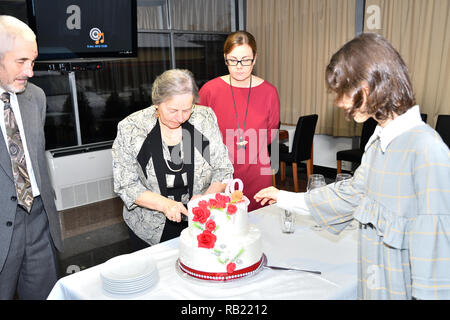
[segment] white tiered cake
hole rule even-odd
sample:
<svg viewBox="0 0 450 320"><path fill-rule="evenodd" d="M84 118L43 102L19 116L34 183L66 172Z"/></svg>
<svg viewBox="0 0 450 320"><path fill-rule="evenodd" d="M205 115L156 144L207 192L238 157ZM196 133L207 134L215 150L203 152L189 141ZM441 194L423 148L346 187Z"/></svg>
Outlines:
<svg viewBox="0 0 450 320"><path fill-rule="evenodd" d="M194 200L188 203L188 227L180 234L179 255L178 264L181 270L193 277L206 280L224 281L236 279L253 274L258 270L262 261L261 234L259 229L248 223L248 207L249 201L242 193L242 181L236 179L228 183L226 193L210 194ZM234 182L240 183L240 190L234 191Z"/></svg>

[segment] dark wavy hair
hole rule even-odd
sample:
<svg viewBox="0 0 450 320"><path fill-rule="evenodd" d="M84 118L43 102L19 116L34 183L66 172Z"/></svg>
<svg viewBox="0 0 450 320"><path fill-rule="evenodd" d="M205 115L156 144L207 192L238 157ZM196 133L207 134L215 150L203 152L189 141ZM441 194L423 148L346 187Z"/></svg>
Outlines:
<svg viewBox="0 0 450 320"><path fill-rule="evenodd" d="M348 112L348 116L352 116L363 104L363 87L368 86L366 112L374 116L379 120L385 120L392 117L394 113L400 115L416 104L407 67L400 55L387 40L375 33L362 33L347 43L333 55L326 69L326 81L328 89L336 93L336 101L340 101L344 95L352 98L353 106Z"/></svg>

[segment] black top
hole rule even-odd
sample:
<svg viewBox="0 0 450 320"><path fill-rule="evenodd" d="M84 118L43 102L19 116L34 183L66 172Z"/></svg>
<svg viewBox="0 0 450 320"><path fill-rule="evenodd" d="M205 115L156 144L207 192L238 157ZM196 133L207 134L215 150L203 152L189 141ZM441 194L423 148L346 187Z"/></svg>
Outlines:
<svg viewBox="0 0 450 320"><path fill-rule="evenodd" d="M153 160L160 161L164 161L167 189L167 196L173 196L174 200L180 202L182 201L182 196L187 194L187 199L189 199L189 191L187 183L187 177L186 168L183 161L185 160L181 158L181 143L174 146L168 146L169 151L171 156L170 160L165 161L163 157L157 157ZM183 174L185 178L183 180Z"/></svg>
<svg viewBox="0 0 450 320"><path fill-rule="evenodd" d="M166 162L163 156L163 145L159 121L157 121L154 127L147 136L137 156L137 160L145 177L147 178L146 166L150 160L153 164L161 195L168 196L168 189L166 172L170 170L170 174L175 174L181 165L179 160L173 158ZM194 148L196 148L209 164L210 159L209 148L209 140L205 137L188 122L181 124L183 131L182 135L183 151L183 167L181 171L181 178L186 172L187 180L187 187L190 199L193 195L194 173ZM175 155L177 152L170 152ZM168 166L173 169L171 171Z"/></svg>

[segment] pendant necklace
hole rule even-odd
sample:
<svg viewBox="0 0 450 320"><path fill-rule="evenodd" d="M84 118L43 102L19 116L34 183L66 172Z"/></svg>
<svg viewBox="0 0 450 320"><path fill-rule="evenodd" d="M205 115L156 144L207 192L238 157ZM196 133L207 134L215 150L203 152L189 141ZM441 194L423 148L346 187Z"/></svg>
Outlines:
<svg viewBox="0 0 450 320"><path fill-rule="evenodd" d="M237 122L239 140L237 143L238 149L242 148L246 149L246 145L249 141L245 141L243 136L245 131L246 120L250 98L251 89L252 81L252 75L250 75L250 82L248 96L246 109L244 121L243 126L242 133L239 125L239 121L236 106L235 100L232 87L231 80L231 74L229 79L230 83L230 87L232 95L233 102L236 120Z"/></svg>

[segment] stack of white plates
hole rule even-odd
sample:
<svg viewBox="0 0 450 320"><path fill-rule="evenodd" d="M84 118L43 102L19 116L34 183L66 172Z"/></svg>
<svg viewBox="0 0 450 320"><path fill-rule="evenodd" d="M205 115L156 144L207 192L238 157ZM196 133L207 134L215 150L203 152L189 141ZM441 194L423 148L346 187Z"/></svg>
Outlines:
<svg viewBox="0 0 450 320"><path fill-rule="evenodd" d="M117 296L134 296L142 294L146 292L154 286L158 280L158 272L155 261L149 256L141 256L133 254L126 254L112 258L103 264L100 271L100 275L102 282L102 288L106 294Z"/></svg>

